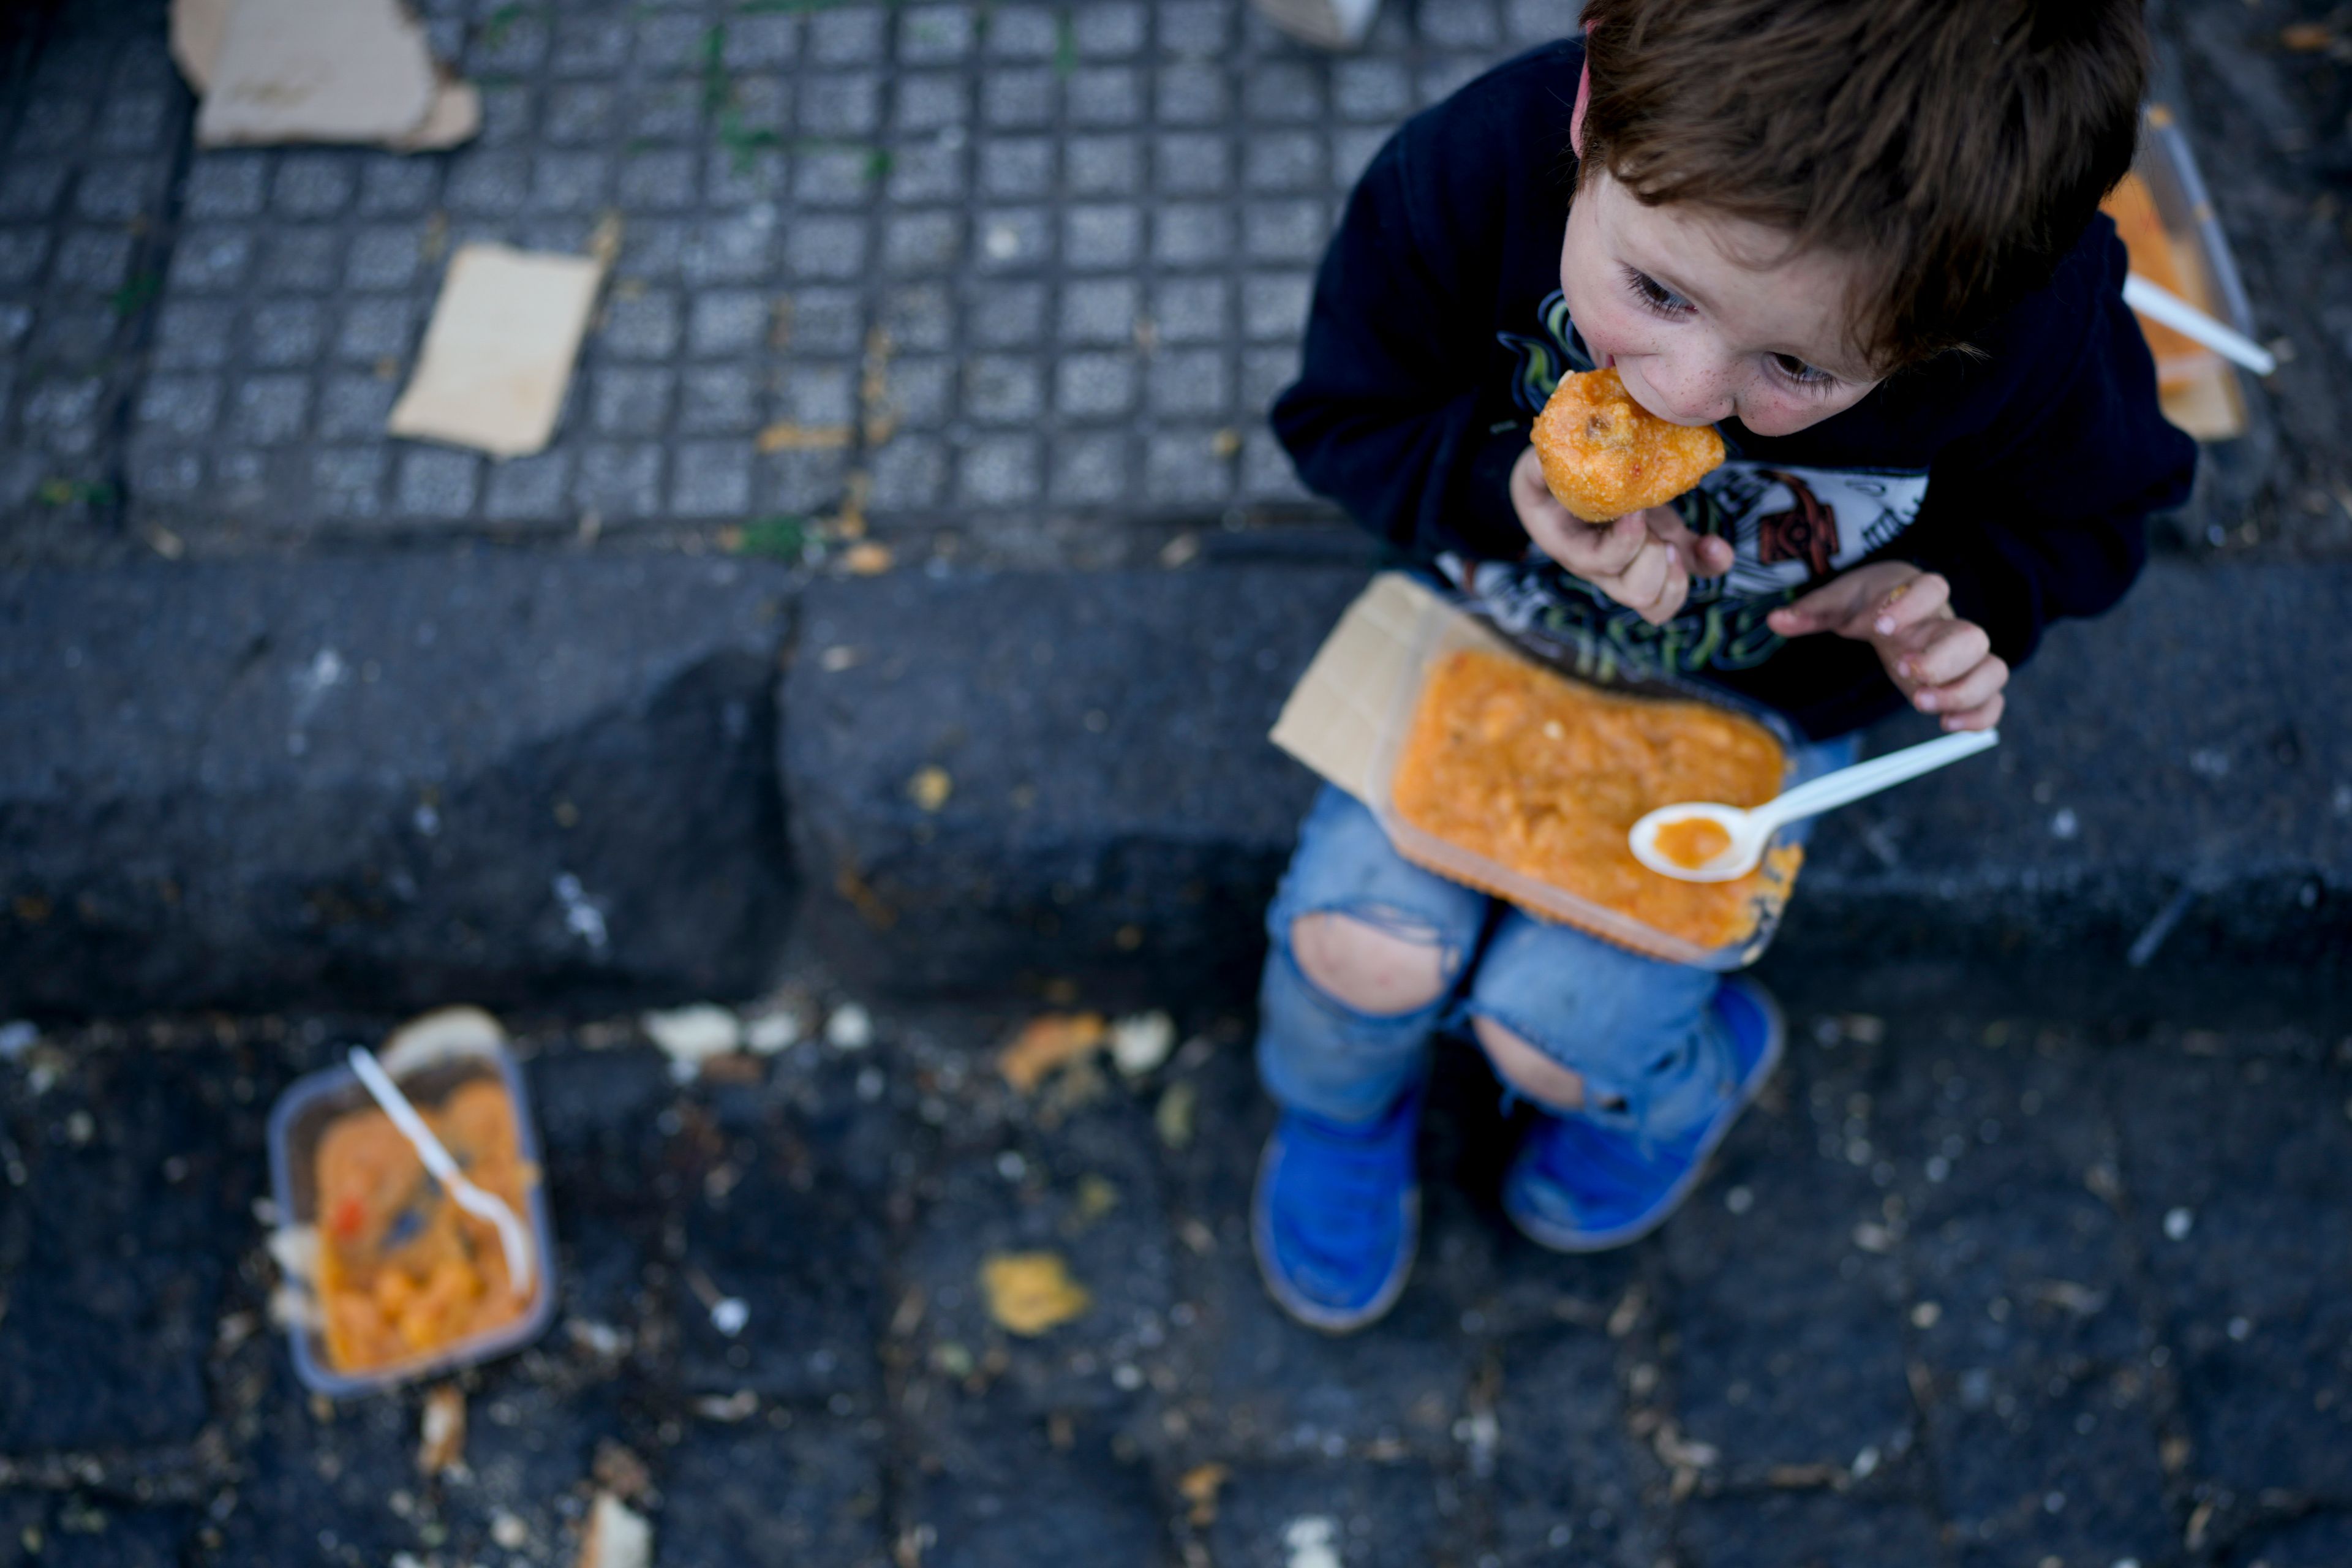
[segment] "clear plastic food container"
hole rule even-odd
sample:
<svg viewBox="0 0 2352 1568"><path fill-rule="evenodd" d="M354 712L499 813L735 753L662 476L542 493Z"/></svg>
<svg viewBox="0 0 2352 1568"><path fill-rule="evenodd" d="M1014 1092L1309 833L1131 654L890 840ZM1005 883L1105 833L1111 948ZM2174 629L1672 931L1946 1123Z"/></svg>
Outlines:
<svg viewBox="0 0 2352 1568"><path fill-rule="evenodd" d="M1467 648L1499 654L1567 681L1583 684L1612 697L1702 703L1757 723L1772 736L1782 751L1782 788L1792 782L1800 738L1782 716L1733 696L1662 673L1615 668L1606 680L1582 679L1536 659L1486 624L1461 614L1425 616L1406 679L1400 683L1372 763L1370 807L1401 856L1442 876L1486 890L1540 917L1565 923L1652 957L1718 971L1737 970L1759 957L1776 931L1794 882L1793 828L1782 827L1769 843L1759 885L1751 896L1754 926L1738 939L1710 947L1540 880L1429 832L1402 816L1391 787L1431 676L1450 655Z"/></svg>
<svg viewBox="0 0 2352 1568"><path fill-rule="evenodd" d="M2164 226L2185 253L2197 297L2190 301L2249 337L2257 330L2250 301L2210 198L2184 134L2169 106L2159 102L2147 105L2143 117L2143 139L2133 170L2146 182Z"/></svg>
<svg viewBox="0 0 2352 1568"><path fill-rule="evenodd" d="M2164 235L2164 258L2149 262L2134 247L2134 268L2163 272L2162 260L2169 259L2171 277L2156 276L2153 280L2174 289L2189 303L2251 338L2257 331L2249 298L2188 142L2168 104L2156 100L2144 108L2140 145L2132 171L2144 185ZM2216 353L2158 330L2149 334L2157 356L2162 402L2168 419L2201 441L2223 441L2244 434L2249 420L2236 372Z"/></svg>
<svg viewBox="0 0 2352 1568"><path fill-rule="evenodd" d="M520 1317L393 1364L348 1373L336 1368L328 1350L316 1280L319 1242L317 1154L328 1128L345 1113L373 1110L375 1104L352 1068L339 1067L306 1076L289 1087L273 1107L267 1137L279 1228L270 1243L284 1277L281 1315L286 1319L296 1374L310 1389L334 1397L369 1392L504 1355L537 1339L553 1320L556 1300L553 1242L530 1101L515 1060L487 1015L470 1015L490 1026L487 1036L468 1028L428 1030L421 1050L402 1048L403 1037L414 1037L420 1026L402 1031L381 1055L382 1063L412 1103L426 1113L469 1082L488 1079L500 1085L511 1108L526 1197L524 1219L533 1247L531 1299ZM421 1026L455 1016L439 1015Z"/></svg>

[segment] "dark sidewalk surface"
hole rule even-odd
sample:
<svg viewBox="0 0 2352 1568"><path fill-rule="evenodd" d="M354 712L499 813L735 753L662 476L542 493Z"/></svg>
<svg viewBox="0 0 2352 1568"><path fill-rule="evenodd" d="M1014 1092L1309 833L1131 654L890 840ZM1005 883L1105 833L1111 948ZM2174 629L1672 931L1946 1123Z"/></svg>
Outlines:
<svg viewBox="0 0 2352 1568"><path fill-rule="evenodd" d="M1258 921L1313 780L1263 739L1282 699L1366 568L1245 560L1094 574L922 573L803 584L773 563L499 552L35 571L0 577L0 1008L71 1016L164 1007L420 1006L461 994L495 1005L688 1000L756 991L794 929L850 981L898 994L994 994L1078 976L1113 994L1246 997L1259 951ZM2110 617L2059 628L2016 683L2000 751L1825 820L1783 940L1821 961L1937 956L2261 960L2343 977L2352 927L2352 668L2326 650L2352 593L2352 567L2166 563ZM944 773L944 801L909 793L926 768ZM1925 726L1895 722L1872 737L1883 748Z"/></svg>
<svg viewBox="0 0 2352 1568"><path fill-rule="evenodd" d="M1264 1298L1248 1255L1244 1204L1269 1110L1252 1081L1240 1017L1185 1013L1191 1044L1140 1082L1080 1076L1024 1101L1002 1085L988 1058L1015 1017L992 1008L882 1010L877 1043L854 1053L814 1043L682 1089L627 1023L526 1028L561 1250L562 1312L536 1349L462 1377L472 1420L462 1475L419 1477L415 1391L331 1406L302 1395L267 1315L261 1125L273 1095L373 1026L352 1017L163 1022L60 1029L0 1072L0 1563L566 1563L600 1449L621 1444L646 1465L664 1568L765 1563L1370 1564L2184 1564L2318 1568L2345 1562L2352 1508L2352 1016L2341 1006L2282 1020L2261 988L2208 973L2198 1006L2162 1022L2056 985L2003 993L1967 965L1820 969L1767 963L1792 1005L1792 1057L1684 1213L1655 1238L1614 1255L1561 1259L1518 1240L1493 1204L1510 1131L1471 1050L1444 1047L1425 1151L1428 1226L1414 1282L1387 1323L1337 1342L1288 1324ZM1011 1339L986 1320L974 1277L985 1253L1033 1247L1062 1253L1094 1306L1038 1340ZM725 1294L749 1304L740 1334L720 1334L706 1304Z"/></svg>

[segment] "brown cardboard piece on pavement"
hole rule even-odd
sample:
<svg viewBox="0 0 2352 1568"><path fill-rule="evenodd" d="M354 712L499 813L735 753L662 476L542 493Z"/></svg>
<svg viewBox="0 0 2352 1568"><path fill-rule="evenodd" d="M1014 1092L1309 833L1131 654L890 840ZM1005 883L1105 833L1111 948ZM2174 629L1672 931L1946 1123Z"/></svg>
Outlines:
<svg viewBox="0 0 2352 1568"><path fill-rule="evenodd" d="M390 416L389 433L479 449L504 458L543 450L552 433L607 263L606 257L528 252L491 243L461 246L452 259L411 378Z"/></svg>
<svg viewBox="0 0 2352 1568"><path fill-rule="evenodd" d="M436 68L436 93L423 122L412 132L385 143L391 150L404 153L448 150L470 141L480 132L482 110L480 96L474 84L457 78L445 68Z"/></svg>
<svg viewBox="0 0 2352 1568"><path fill-rule="evenodd" d="M170 14L170 50L175 64L191 88L201 98L207 90L234 0L173 0Z"/></svg>
<svg viewBox="0 0 2352 1568"><path fill-rule="evenodd" d="M1370 774L1385 728L1402 689L1414 676L1413 654L1433 621L1467 616L1407 574L1390 572L1377 575L1343 615L1286 701L1270 736L1275 743L1334 784L1363 800L1370 798Z"/></svg>
<svg viewBox="0 0 2352 1568"><path fill-rule="evenodd" d="M2159 389L2159 402L2166 419L2200 442L2229 441L2245 434L2249 421L2234 368L2216 358L2184 382Z"/></svg>
<svg viewBox="0 0 2352 1568"><path fill-rule="evenodd" d="M205 96L195 122L198 145L209 147L294 142L372 142L405 152L454 146L479 130L478 95L436 67L422 26L398 0L173 0L172 50L185 77Z"/></svg>
<svg viewBox="0 0 2352 1568"><path fill-rule="evenodd" d="M413 130L382 144L403 153L446 150L463 144L479 132L482 105L478 89L443 67L436 67L436 92L424 120ZM173 0L170 44L173 58L191 89L200 97L207 91L235 0Z"/></svg>

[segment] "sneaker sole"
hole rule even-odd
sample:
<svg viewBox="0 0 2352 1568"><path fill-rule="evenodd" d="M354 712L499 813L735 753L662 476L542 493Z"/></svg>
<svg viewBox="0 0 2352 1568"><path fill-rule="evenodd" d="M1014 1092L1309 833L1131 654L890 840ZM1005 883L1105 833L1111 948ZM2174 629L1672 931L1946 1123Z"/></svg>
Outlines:
<svg viewBox="0 0 2352 1568"><path fill-rule="evenodd" d="M1341 1335L1367 1327L1387 1314L1402 1294L1417 1255L1421 1188L1415 1184L1406 1194L1406 1241L1398 1266L1370 1302L1359 1310L1335 1309L1300 1297L1271 1265L1273 1248L1265 1217L1268 1206L1262 1196L1269 1185L1278 1151L1270 1139L1261 1155L1251 1207L1253 1253L1265 1287L1279 1307L1297 1321L1328 1334Z"/></svg>
<svg viewBox="0 0 2352 1568"><path fill-rule="evenodd" d="M1777 1068L1785 1051L1785 1020L1775 998L1763 986L1744 979L1726 980L1726 987L1734 987L1763 1014L1766 1023L1766 1048L1742 1082L1739 1098L1732 1113L1724 1117L1706 1136L1689 1169L1671 1186L1656 1209L1639 1220L1608 1230L1562 1232L1517 1212L1506 1203L1506 1215L1526 1237L1552 1251L1575 1255L1614 1249L1643 1238L1668 1221L1706 1175L1714 1152Z"/></svg>

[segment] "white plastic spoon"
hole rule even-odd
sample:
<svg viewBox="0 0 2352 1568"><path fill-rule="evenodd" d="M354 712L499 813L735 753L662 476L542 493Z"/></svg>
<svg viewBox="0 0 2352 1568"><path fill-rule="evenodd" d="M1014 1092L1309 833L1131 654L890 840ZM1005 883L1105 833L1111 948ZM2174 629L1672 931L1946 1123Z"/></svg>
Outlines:
<svg viewBox="0 0 2352 1568"><path fill-rule="evenodd" d="M1774 831L1781 826L1849 803L1997 745L1998 731L1954 733L1830 773L1750 810L1715 803L1681 803L1660 807L1639 818L1629 833L1630 847L1636 858L1654 871L1686 881L1713 882L1734 879L1757 867ZM1729 836L1729 844L1712 858L1695 868L1667 858L1657 844L1661 831L1672 824L1696 819L1712 822Z"/></svg>
<svg viewBox="0 0 2352 1568"><path fill-rule="evenodd" d="M525 1298L530 1293L533 1268L530 1237L523 1224L504 1201L472 1184L374 1057L366 1047L353 1047L349 1053L349 1062L373 1100L414 1147L424 1165L460 1207L492 1224L499 1233L513 1295Z"/></svg>
<svg viewBox="0 0 2352 1568"><path fill-rule="evenodd" d="M2126 303L2135 310L2192 339L2258 375L2267 376L2277 371L2277 360L2267 349L2138 274L2128 274L2122 292Z"/></svg>

